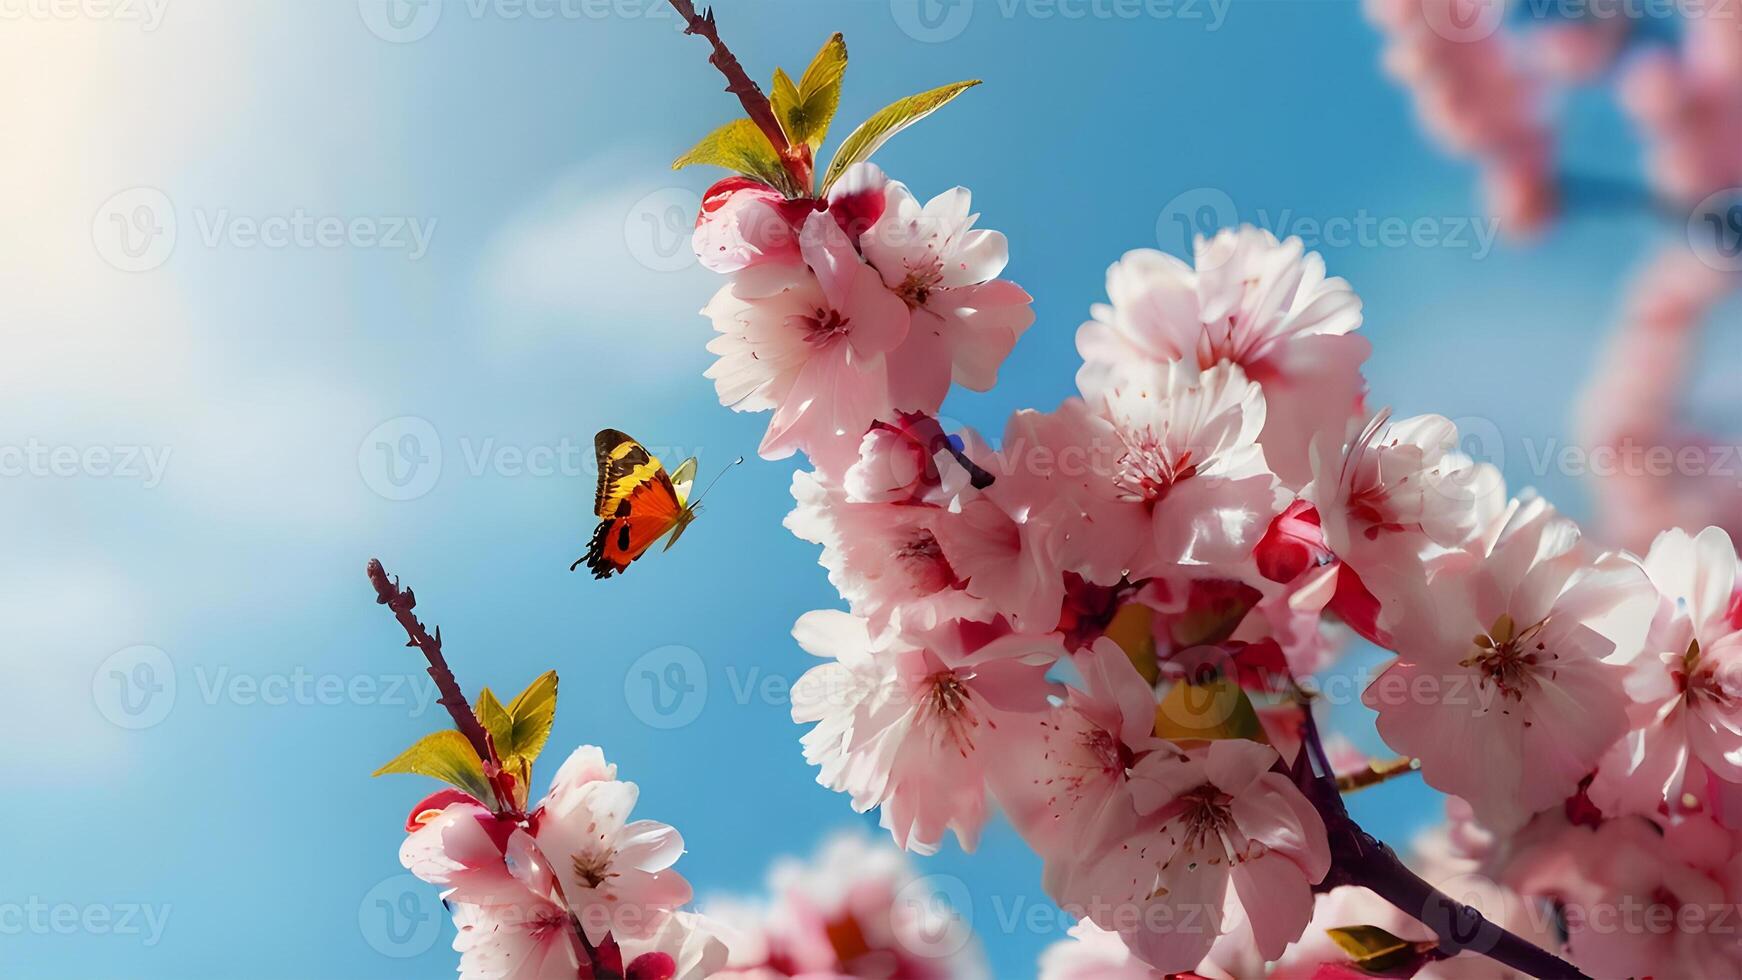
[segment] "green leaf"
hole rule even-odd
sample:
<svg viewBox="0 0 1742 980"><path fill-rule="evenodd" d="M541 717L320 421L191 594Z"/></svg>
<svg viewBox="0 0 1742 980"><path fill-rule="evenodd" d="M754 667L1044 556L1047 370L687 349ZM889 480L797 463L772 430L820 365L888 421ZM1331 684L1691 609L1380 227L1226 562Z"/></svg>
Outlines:
<svg viewBox="0 0 1742 980"><path fill-rule="evenodd" d="M1383 972L1402 966L1419 956L1422 951L1418 944L1401 939L1378 927L1369 925L1354 926L1326 929L1327 933L1338 946L1350 956L1354 965L1368 972Z"/></svg>
<svg viewBox="0 0 1742 980"><path fill-rule="evenodd" d="M493 738L499 755L505 755L513 734L512 718L508 710L503 707L490 688L485 687L474 701L474 714Z"/></svg>
<svg viewBox="0 0 1742 980"><path fill-rule="evenodd" d="M854 164L865 161L892 136L935 111L969 88L981 83L977 79L944 86L897 101L874 114L851 133L837 151L828 168L822 187L822 194L826 192L845 170Z"/></svg>
<svg viewBox="0 0 1742 980"><path fill-rule="evenodd" d="M775 68L770 93L770 103L789 140L796 142L795 129L793 118L800 110L802 105L802 96L797 86L783 69Z"/></svg>
<svg viewBox="0 0 1742 980"><path fill-rule="evenodd" d="M698 164L719 166L764 182L781 190L789 196L794 196L790 178L781 162L776 150L756 124L748 119L738 119L715 130L672 164L675 170Z"/></svg>
<svg viewBox="0 0 1742 980"><path fill-rule="evenodd" d="M784 130L792 142L809 144L813 153L822 145L838 106L848 58L843 36L837 32L823 45L806 70L800 82L795 87L783 71L776 70L773 103Z"/></svg>
<svg viewBox="0 0 1742 980"><path fill-rule="evenodd" d="M548 671L536 678L505 710L512 720L512 733L507 747L498 749L503 753L526 759L529 765L542 752L550 736L556 711L558 686L558 674L554 671Z"/></svg>
<svg viewBox="0 0 1742 980"><path fill-rule="evenodd" d="M1235 682L1225 679L1216 679L1201 683L1176 683L1157 705L1154 734L1158 737L1177 741L1189 740L1244 739L1261 742L1266 740L1254 706L1244 690Z"/></svg>
<svg viewBox="0 0 1742 980"><path fill-rule="evenodd" d="M424 775L446 782L484 801L491 800L491 792L480 760L465 736L453 729L445 729L426 736L397 757L374 772L373 776L398 773Z"/></svg>

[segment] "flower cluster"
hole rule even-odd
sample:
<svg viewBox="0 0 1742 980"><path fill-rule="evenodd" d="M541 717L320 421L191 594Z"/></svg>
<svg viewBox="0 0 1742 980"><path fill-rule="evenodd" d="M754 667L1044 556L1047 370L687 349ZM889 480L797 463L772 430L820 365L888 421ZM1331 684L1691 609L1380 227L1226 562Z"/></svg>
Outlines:
<svg viewBox="0 0 1742 980"><path fill-rule="evenodd" d="M783 977L906 978L913 980L987 980L990 976L978 943L958 910L948 905L948 897L933 892L900 851L855 832L833 836L809 862L787 857L773 865L768 876L768 898L756 901L709 900L708 913L725 928L732 951L727 970L715 975L723 980L776 980Z"/></svg>
<svg viewBox="0 0 1742 980"><path fill-rule="evenodd" d="M996 803L1045 862L1044 886L1100 950L1136 970L1249 976L1238 963L1347 960L1346 948L1301 939L1315 918L1366 913L1334 891L1314 898L1332 868L1325 816L1300 789L1305 677L1329 664L1349 630L1396 654L1363 694L1387 743L1468 810L1467 829L1509 855L1576 813L1572 834L1713 820L1742 778L1742 677L1728 670L1742 621L1732 597L1736 553L1724 532L1666 533L1644 558L1592 548L1572 522L1530 492L1509 500L1500 473L1459 453L1456 427L1435 415L1395 420L1365 407L1360 300L1297 241L1242 227L1199 241L1191 264L1151 250L1128 253L1108 273L1108 299L1079 330L1078 394L1050 412L1018 411L998 440L941 427L942 374L984 387L1028 319L1017 288L997 282L1005 252L968 232L965 190L918 209L906 189L868 168L806 214L797 253L757 244L732 260L734 280L707 309L722 334L714 374L727 401L774 410L764 453L805 452L815 469L796 475L790 529L822 547L822 562L850 608L803 616L794 637L822 661L795 686L793 713L821 782L880 814L898 845L928 853L949 833L970 849ZM702 217L700 240L752 241L775 204L724 185ZM922 391L902 378L903 348L927 303L931 365ZM1522 885L1493 885L1498 895L1560 895L1534 869ZM962 288L1011 301L987 309L939 296ZM1596 943L1566 942L1575 961L1601 962ZM1603 881L1580 881L1590 901L1613 900ZM1076 953L1060 951L1056 976L1092 976L1068 966ZM1734 884L1710 879L1709 894L1731 899Z"/></svg>
<svg viewBox="0 0 1742 980"><path fill-rule="evenodd" d="M728 953L713 924L680 908L692 899L690 884L672 868L684 847L674 828L654 821L628 819L640 792L634 783L618 780L616 770L596 747L582 746L561 766L543 800L524 819L506 816L460 790L443 790L417 805L409 816L400 862L416 876L439 887L456 924L461 977L470 980L570 980L578 977L619 976L636 980L700 980L722 970Z"/></svg>

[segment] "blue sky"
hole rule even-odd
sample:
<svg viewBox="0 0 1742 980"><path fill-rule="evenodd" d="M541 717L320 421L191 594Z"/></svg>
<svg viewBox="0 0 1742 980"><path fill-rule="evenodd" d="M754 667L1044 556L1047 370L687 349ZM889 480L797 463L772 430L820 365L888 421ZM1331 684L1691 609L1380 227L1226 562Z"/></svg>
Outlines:
<svg viewBox="0 0 1742 980"><path fill-rule="evenodd" d="M864 823L803 764L783 690L808 664L787 633L799 613L837 604L810 547L782 529L793 463L751 462L724 481L680 547L604 584L565 571L590 533L591 433L608 425L702 457L704 477L755 447L766 419L722 409L705 379L707 323L695 314L718 283L680 250L682 215L717 173L670 173L667 162L735 110L703 56L659 4L442 0L393 22L375 0L268 5L143 0L66 17L30 6L0 34L1 124L13 149L0 160L1 461L0 649L9 813L0 843L0 972L9 977L444 976L453 964L429 889L405 890L395 855L405 810L432 786L367 773L439 722L417 663L361 573L373 555L412 585L466 686L512 691L553 666L564 679L548 774L569 746L598 742L643 791L639 813L679 826L689 845L681 866L703 896L755 892L768 861ZM1067 18L1039 1L919 10L911 0L768 2L720 4L721 29L755 75L800 68L831 31L845 32L852 56L840 119L858 120L892 98L965 77L987 82L880 153L881 165L926 197L960 182L1012 244L1011 276L1034 293L1038 318L992 393L954 398L953 417L995 431L1012 408L1053 405L1072 391L1075 328L1103 293L1105 267L1130 247L1178 248L1177 215L1211 211L1311 236L1334 220L1430 221L1444 245L1326 244L1327 262L1365 298L1374 402L1479 421L1498 436L1508 474L1583 512L1576 480L1531 472L1531 452L1567 433L1567 406L1609 325L1623 278L1671 228L1625 214L1575 220L1530 245L1480 245L1470 169L1435 152L1378 66L1378 41L1353 2L1241 0L1120 7L1138 15ZM1054 931L1034 857L1000 824L972 857L948 848L921 869L966 892L997 976L1025 976ZM1569 94L1569 165L1589 174L1635 175L1635 149L1600 96ZM1430 795L1398 786L1356 798L1357 814L1397 842L1433 817ZM1713 344L1703 410L1722 419L1739 407L1714 381L1739 352L1733 337ZM690 665L676 717L662 714L649 685L673 664ZM1338 719L1367 739L1359 711Z"/></svg>

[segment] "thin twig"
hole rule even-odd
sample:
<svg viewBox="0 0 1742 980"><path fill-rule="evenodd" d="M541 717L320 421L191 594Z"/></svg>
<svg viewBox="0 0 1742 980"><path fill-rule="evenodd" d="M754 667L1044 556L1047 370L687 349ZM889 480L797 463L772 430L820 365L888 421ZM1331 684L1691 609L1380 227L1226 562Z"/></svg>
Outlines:
<svg viewBox="0 0 1742 980"><path fill-rule="evenodd" d="M409 637L407 646L419 649L429 663L428 672L441 695L438 701L448 712L456 728L468 741L477 755L496 795L497 810L503 816L517 819L524 816L519 807L511 778L506 773L491 736L479 721L446 661L443 653L439 627L431 634L413 613L416 602L412 589L400 587L398 581L387 574L378 559L370 559L367 574L375 590L378 603L389 607Z"/></svg>
<svg viewBox="0 0 1742 980"><path fill-rule="evenodd" d="M1340 792L1346 794L1385 783L1394 779L1420 772L1420 763L1417 758L1401 757L1385 762L1372 762L1357 771L1337 775L1336 783Z"/></svg>
<svg viewBox="0 0 1742 980"><path fill-rule="evenodd" d="M669 0L673 7L686 22L685 33L701 37L709 42L713 50L709 61L726 79L728 92L737 97L748 116L769 140L795 184L798 193L808 195L811 191L813 173L808 146L795 146L791 144L768 98L719 36L712 8L698 14L692 0Z"/></svg>

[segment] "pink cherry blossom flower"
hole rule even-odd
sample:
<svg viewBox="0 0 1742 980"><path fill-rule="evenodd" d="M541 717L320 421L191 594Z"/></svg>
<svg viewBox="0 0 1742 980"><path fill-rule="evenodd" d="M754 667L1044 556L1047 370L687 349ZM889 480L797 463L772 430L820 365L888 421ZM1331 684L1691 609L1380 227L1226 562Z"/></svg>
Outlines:
<svg viewBox="0 0 1742 980"><path fill-rule="evenodd" d="M830 661L808 671L792 689L794 721L816 726L802 738L806 760L819 767L818 783L850 794L859 813L881 805L883 822L899 846L922 853L934 852L945 830L953 830L964 849L973 850L986 817L986 768L993 764L991 745L1015 714L1042 711L1052 687L1044 680L1047 667L1063 653L1056 638L1015 635L974 624L952 624L921 638L896 636L875 649L865 620L845 613L818 610L801 617L793 633L804 650Z"/></svg>
<svg viewBox="0 0 1742 980"><path fill-rule="evenodd" d="M409 835L401 849L401 864L421 879L444 887L443 898L452 911L458 931L453 948L461 954L460 974L463 980L567 980L576 976L582 959L567 907L559 899L552 871L527 832L496 816L474 801L453 803L436 815L426 816L420 827Z"/></svg>
<svg viewBox="0 0 1742 980"><path fill-rule="evenodd" d="M717 182L705 193L693 237L693 247L701 264L713 272L728 274L766 263L795 265L801 261L798 232L812 208L812 202L789 200L773 187L745 177L735 176Z"/></svg>
<svg viewBox="0 0 1742 980"><path fill-rule="evenodd" d="M986 392L995 384L998 369L1034 318L1029 295L1013 283L998 279L1008 262L1008 245L1002 233L972 228L978 216L970 212L970 192L957 186L921 206L903 183L893 181L886 183L883 213L858 241L864 256L913 312L912 326L904 343L891 356L892 395L897 407L934 413L941 404L952 380L969 389Z"/></svg>
<svg viewBox="0 0 1742 980"><path fill-rule="evenodd" d="M1591 800L1606 814L1629 813L1653 815L1666 806L1671 812L1697 807L1706 797L1708 776L1729 784L1742 784L1742 621L1735 597L1737 555L1727 533L1712 527L1695 536L1673 529L1658 536L1643 564L1660 595L1655 622L1645 645L1628 664L1627 692L1633 703L1634 729L1606 755L1590 788Z"/></svg>
<svg viewBox="0 0 1742 980"><path fill-rule="evenodd" d="M800 472L794 474L792 491L798 507L786 517L785 526L800 538L823 546L821 561L834 585L855 613L866 618L874 635L881 636L896 622L909 629L929 630L952 618L990 616L987 603L970 595L939 544L938 528L960 517L941 507L890 502L860 502L822 472Z"/></svg>
<svg viewBox="0 0 1742 980"><path fill-rule="evenodd" d="M1383 626L1427 602L1427 562L1434 557L1466 546L1503 513L1506 503L1504 481L1494 466L1476 463L1457 450L1459 438L1455 424L1440 416L1430 415L1389 422L1383 413L1371 420L1347 446L1331 449L1331 440L1320 439L1313 448L1314 483L1303 496L1314 501L1326 548L1355 571L1389 614L1381 616Z"/></svg>
<svg viewBox="0 0 1742 980"><path fill-rule="evenodd" d="M893 413L886 356L906 338L911 317L905 303L884 286L876 271L862 262L831 214L814 212L808 216L800 238L805 265L762 267L721 289L704 311L720 335L707 346L720 358L708 370L722 403L740 411L775 410L759 452L772 460L843 437L856 441L874 421Z"/></svg>
<svg viewBox="0 0 1742 980"><path fill-rule="evenodd" d="M1229 904L1237 903L1250 927L1259 956L1273 960L1301 934L1313 911L1312 887L1329 871L1330 855L1322 819L1287 777L1272 770L1279 757L1267 746L1238 739L1209 742L1188 752L1151 752L1132 772L1132 790L1141 819L1131 834L1103 844L1070 879L1068 894L1058 897L1067 908L1079 908L1100 927L1118 932L1138 959L1165 973L1190 970L1202 961L1221 932Z"/></svg>
<svg viewBox="0 0 1742 980"><path fill-rule="evenodd" d="M1103 929L1087 918L1075 923L1068 932L1068 938L1054 943L1043 952L1039 965L1038 980L1165 980L1169 975L1150 967L1134 957L1118 933Z"/></svg>
<svg viewBox="0 0 1742 980"><path fill-rule="evenodd" d="M1077 346L1085 361L1076 380L1085 397L1093 400L1120 386L1125 369L1182 360L1202 370L1229 361L1262 386L1268 407L1261 442L1270 465L1288 487L1299 488L1310 478L1307 447L1317 432L1342 433L1350 417L1357 413L1364 387L1359 368L1370 350L1367 341L1351 334L1361 323L1361 302L1344 280L1326 277L1323 259L1292 238L1280 243L1268 231L1242 226L1196 243L1195 268L1155 250L1129 252L1108 274L1109 304L1093 308L1093 319L1078 329Z"/></svg>
<svg viewBox="0 0 1742 980"><path fill-rule="evenodd" d="M1153 687L1139 675L1126 653L1113 640L1104 638L1070 658L1083 680L1070 688L1066 700L1043 714L1022 718L1011 733L1014 751L1027 761L1020 765L993 767L991 777L996 797L1024 838L1047 862L1046 889L1056 895L1064 890L1059 879L1074 867L1085 844L1128 832L1137 815L1127 771L1150 750L1172 750L1170 745L1154 736L1156 697Z"/></svg>
<svg viewBox="0 0 1742 980"><path fill-rule="evenodd" d="M1063 556L1066 533L1078 514L1075 503L1059 494L1047 470L1022 453L1020 432L1028 413L1017 413L1007 427L1006 441L1011 448L993 454L972 431L965 434L966 458L985 461L995 481L983 488L963 488L949 506L953 518L935 525L934 532L943 555L968 592L1023 633L1049 633L1058 627L1064 600Z"/></svg>
<svg viewBox="0 0 1742 980"><path fill-rule="evenodd" d="M1194 365L1178 361L1124 373L1105 395L1104 410L1124 451L1118 457L1113 481L1124 500L1148 510L1153 549L1137 571L1148 575L1177 564L1230 564L1247 558L1280 506L1277 481L1257 440L1266 423L1266 404L1262 389L1233 364L1220 362L1199 373Z"/></svg>
<svg viewBox="0 0 1742 980"><path fill-rule="evenodd" d="M551 867L567 905L592 943L598 944L608 932L620 937L645 937L661 924L663 914L690 901L691 886L671 867L684 850L681 836L671 827L651 820L628 820L640 792L634 783L593 777L576 786L559 776L549 795L532 816L532 836ZM590 752L584 765L567 771L570 776L595 777L598 771Z"/></svg>
<svg viewBox="0 0 1742 980"><path fill-rule="evenodd" d="M914 980L989 980L982 953L961 913L939 902L903 852L855 832L832 835L810 859L782 858L769 868L766 902L728 906L723 917L735 927L730 970L720 976L734 980L773 980L784 977L899 977Z"/></svg>
<svg viewBox="0 0 1742 980"><path fill-rule="evenodd" d="M720 927L703 916L695 913L675 911L660 917L658 925L644 937L624 937L620 942L622 957L627 964L626 980L703 980L718 975L726 966L730 953L720 934Z"/></svg>
<svg viewBox="0 0 1742 980"><path fill-rule="evenodd" d="M1433 605L1395 630L1397 658L1364 692L1363 702L1378 712L1378 731L1392 749L1421 759L1423 778L1433 787L1469 800L1480 820L1504 831L1519 828L1532 814L1561 804L1627 728L1621 669L1606 661L1633 657L1642 643L1655 597L1643 572L1631 559L1613 554L1593 557L1580 541L1577 527L1536 497L1515 506L1482 554L1468 554L1436 571L1430 583Z"/></svg>
<svg viewBox="0 0 1742 980"><path fill-rule="evenodd" d="M1737 896L1734 872L1728 865L1736 847L1731 834L1713 827L1661 826L1636 816L1602 822L1595 828L1569 826L1535 840L1508 863L1503 880L1528 899L1552 900L1565 936L1565 955L1574 965L1599 976L1724 977L1742 974L1742 946L1737 943L1733 924ZM1676 839L1691 830L1701 837L1698 847L1689 848Z"/></svg>
<svg viewBox="0 0 1742 980"><path fill-rule="evenodd" d="M1387 35L1383 61L1388 72L1412 89L1421 121L1435 138L1455 152L1475 158L1481 164L1490 194L1490 208L1514 233L1527 233L1537 229L1557 211L1558 190L1553 172L1555 148L1551 129L1544 120L1541 80L1526 68L1512 39L1486 16L1504 14L1485 0L1367 0L1367 16Z"/></svg>

